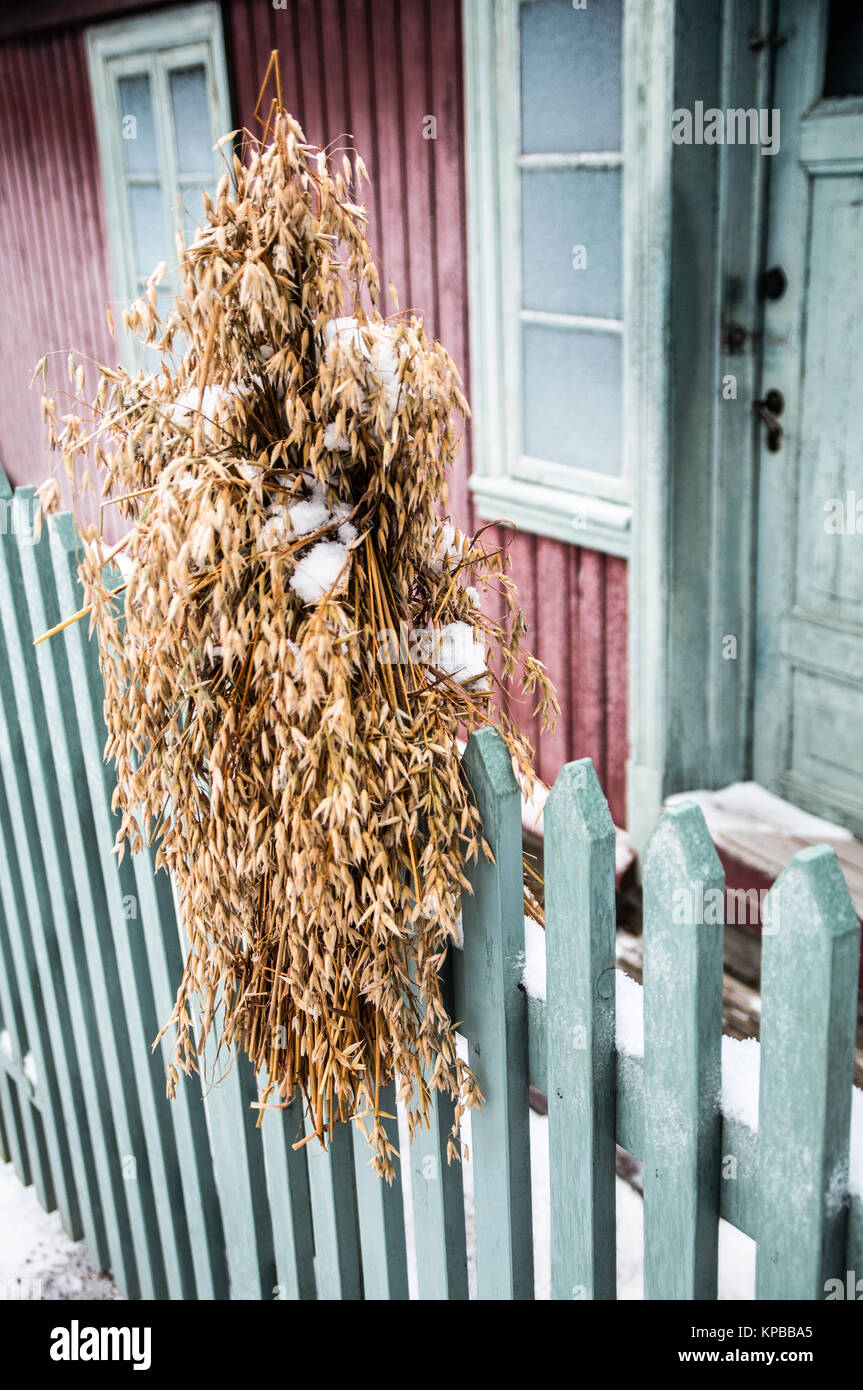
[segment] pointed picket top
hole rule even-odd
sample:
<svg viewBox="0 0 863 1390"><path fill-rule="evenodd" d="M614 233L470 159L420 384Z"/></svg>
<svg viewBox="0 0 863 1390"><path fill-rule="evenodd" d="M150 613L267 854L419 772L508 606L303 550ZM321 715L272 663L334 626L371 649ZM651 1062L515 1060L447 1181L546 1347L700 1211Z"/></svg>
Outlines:
<svg viewBox="0 0 863 1390"><path fill-rule="evenodd" d="M723 879L723 869L700 807L695 802L681 802L665 809L649 837L643 856L645 878L650 865L651 888L660 896L670 889L683 883L698 883L714 886Z"/></svg>
<svg viewBox="0 0 863 1390"><path fill-rule="evenodd" d="M615 837L615 829L607 801L603 793L591 758L587 757L566 764L559 774L549 794L543 817L547 833L549 819L553 823L569 824L571 831L587 841L596 842Z"/></svg>
<svg viewBox="0 0 863 1390"><path fill-rule="evenodd" d="M859 931L859 921L834 849L825 843L800 850L785 868L768 893L765 914L767 925L763 932L764 937L783 937L786 930L797 939L838 938Z"/></svg>
<svg viewBox="0 0 863 1390"><path fill-rule="evenodd" d="M485 790L495 798L503 798L513 795L520 795L519 787L512 766L512 759L505 741L498 731L490 726L470 734L462 760L475 791L478 796ZM490 837L486 827L486 839Z"/></svg>

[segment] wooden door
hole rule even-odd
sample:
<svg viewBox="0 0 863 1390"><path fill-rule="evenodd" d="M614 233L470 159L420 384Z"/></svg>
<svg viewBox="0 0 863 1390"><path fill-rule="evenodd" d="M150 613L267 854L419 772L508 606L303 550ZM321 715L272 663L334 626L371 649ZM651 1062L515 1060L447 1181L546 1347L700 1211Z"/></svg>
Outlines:
<svg viewBox="0 0 863 1390"><path fill-rule="evenodd" d="M753 764L756 778L794 802L863 833L863 49L847 32L850 6L824 0L780 0L774 102L781 114L780 148L771 163L766 263L762 390L782 433L761 424Z"/></svg>

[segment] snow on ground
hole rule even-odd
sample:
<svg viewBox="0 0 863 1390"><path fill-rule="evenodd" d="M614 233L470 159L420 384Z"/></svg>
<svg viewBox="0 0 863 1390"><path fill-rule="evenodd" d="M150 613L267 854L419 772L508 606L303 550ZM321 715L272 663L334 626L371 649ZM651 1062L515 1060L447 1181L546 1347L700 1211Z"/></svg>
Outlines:
<svg viewBox="0 0 863 1390"><path fill-rule="evenodd" d="M111 1280L94 1267L83 1242L72 1242L62 1228L58 1212L46 1213L39 1203L32 1187L23 1188L11 1164L0 1161L0 1299L14 1299L27 1296L51 1300L112 1300L120 1297Z"/></svg>

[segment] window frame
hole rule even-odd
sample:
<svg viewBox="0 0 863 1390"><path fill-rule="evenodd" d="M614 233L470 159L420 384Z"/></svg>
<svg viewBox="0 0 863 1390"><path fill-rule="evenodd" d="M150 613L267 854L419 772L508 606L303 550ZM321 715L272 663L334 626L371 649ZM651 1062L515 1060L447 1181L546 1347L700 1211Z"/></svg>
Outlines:
<svg viewBox="0 0 863 1390"><path fill-rule="evenodd" d="M202 64L216 128L222 135L231 130L231 106L220 5L214 3L188 5L93 26L86 31L87 57L106 217L114 301L125 305L143 293L136 264L132 221L126 189L129 178L125 165L117 78L146 72L150 83L160 180L175 192L181 183L208 176L202 169L183 175L178 169L170 130L162 114L170 100L168 81L171 70ZM178 225L175 205L165 198L163 208L168 247L173 248ZM125 334L122 345L130 370L142 365L136 344ZM213 154L213 175L220 160Z"/></svg>
<svg viewBox="0 0 863 1390"><path fill-rule="evenodd" d="M478 513L485 521L506 518L527 531L617 555L629 555L633 496L631 454L626 435L629 396L626 323L629 304L630 219L628 205L634 162L627 151L631 124L627 117L628 2L623 0L622 151L521 155L520 10L536 0L464 0L467 174L473 470L469 483ZM528 168L621 169L622 184L622 319L531 311L521 306L521 174ZM621 471L617 475L530 457L522 452L522 326L525 322L622 336Z"/></svg>

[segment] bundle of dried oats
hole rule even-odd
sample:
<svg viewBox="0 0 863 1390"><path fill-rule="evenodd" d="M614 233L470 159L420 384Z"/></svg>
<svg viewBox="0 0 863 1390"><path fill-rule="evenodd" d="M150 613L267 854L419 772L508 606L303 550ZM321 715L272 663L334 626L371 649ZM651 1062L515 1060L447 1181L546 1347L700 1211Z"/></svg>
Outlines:
<svg viewBox="0 0 863 1390"><path fill-rule="evenodd" d="M494 698L487 646L503 682L517 675L549 718L556 702L541 665L519 649L524 623L503 558L441 523L439 509L466 407L452 360L413 317L385 323L377 311L378 277L352 190L364 173L360 159L334 173L289 116L278 115L270 141L233 160L192 246L179 245L183 289L163 327L157 315L155 282L125 317L162 361L153 374L102 369L93 425L44 403L52 438L72 478L92 451L105 474L103 496L131 526L109 557L94 525L86 527L81 574L99 640L110 756L116 764L120 851L158 840L158 861L173 875L190 949L174 1012L179 1066L193 1070L210 1033L246 1052L265 1083L260 1103L282 1106L301 1093L322 1143L336 1121L354 1118L366 1129L378 1172L391 1177L394 1153L380 1116L380 1086L393 1077L415 1127L437 1088L454 1098L457 1116L481 1098L476 1079L456 1055L452 1025L441 1000L438 970L458 925L465 861L482 849L478 816L459 768L458 734L496 721L529 785L531 748ZM483 614L480 595L491 585L503 598L503 624ZM42 493L46 509L57 494L54 481ZM123 575L102 568L116 554Z"/></svg>

